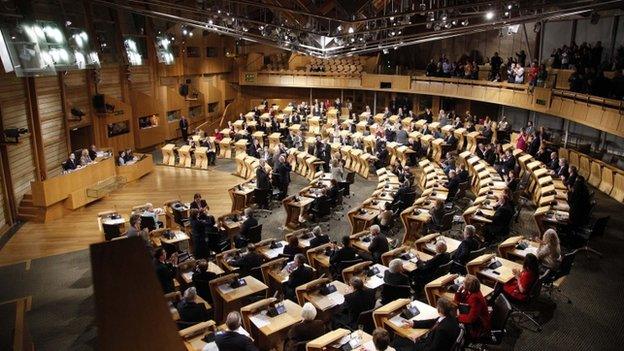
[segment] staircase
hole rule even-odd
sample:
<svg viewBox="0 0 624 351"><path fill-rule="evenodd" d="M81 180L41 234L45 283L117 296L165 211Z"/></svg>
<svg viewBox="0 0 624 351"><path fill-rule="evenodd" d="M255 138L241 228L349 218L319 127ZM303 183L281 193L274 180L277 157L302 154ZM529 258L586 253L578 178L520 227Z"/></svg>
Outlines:
<svg viewBox="0 0 624 351"><path fill-rule="evenodd" d="M45 219L45 210L43 207L35 206L32 200L32 195L28 193L24 195L19 205L17 213L17 219L21 221L29 221L43 223Z"/></svg>

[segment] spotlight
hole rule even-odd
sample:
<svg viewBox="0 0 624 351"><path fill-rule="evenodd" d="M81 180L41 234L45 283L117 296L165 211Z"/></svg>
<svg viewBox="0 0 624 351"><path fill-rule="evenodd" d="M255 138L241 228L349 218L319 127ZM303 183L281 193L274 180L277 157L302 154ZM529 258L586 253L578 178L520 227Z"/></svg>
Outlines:
<svg viewBox="0 0 624 351"><path fill-rule="evenodd" d="M387 49L383 49L383 54L388 54L389 52L389 50Z"/></svg>
<svg viewBox="0 0 624 351"><path fill-rule="evenodd" d="M208 22L209 25L213 25L214 22L211 18Z"/></svg>
<svg viewBox="0 0 624 351"><path fill-rule="evenodd" d="M507 11L505 13L504 11L504 16L507 17L508 17L510 13Z"/></svg>
<svg viewBox="0 0 624 351"><path fill-rule="evenodd" d="M454 20L450 23L452 23L452 25L456 26L458 22L456 21L458 20Z"/></svg>
<svg viewBox="0 0 624 351"><path fill-rule="evenodd" d="M486 20L491 20L493 19L495 14L494 13L494 12L490 10L491 11L486 12L485 16Z"/></svg>
<svg viewBox="0 0 624 351"><path fill-rule="evenodd" d="M508 4L507 7L508 10L511 10L513 5L512 4Z"/></svg>
<svg viewBox="0 0 624 351"><path fill-rule="evenodd" d="M431 29L432 28L432 24L433 23L430 22L426 23L426 27L427 29Z"/></svg>
<svg viewBox="0 0 624 351"><path fill-rule="evenodd" d="M438 23L437 22L434 26L434 30L437 31L439 31L441 28L440 24Z"/></svg>
<svg viewBox="0 0 624 351"><path fill-rule="evenodd" d="M187 35L188 33L189 32L185 29L183 29L182 32L183 35Z"/></svg>
<svg viewBox="0 0 624 351"><path fill-rule="evenodd" d="M349 27L348 32L349 33L351 34L354 33L354 29L351 27Z"/></svg>
<svg viewBox="0 0 624 351"><path fill-rule="evenodd" d="M467 26L469 25L469 21L466 19L467 20L463 20L461 23L462 26Z"/></svg>
<svg viewBox="0 0 624 351"><path fill-rule="evenodd" d="M341 31L342 30L342 26L340 24L336 29L338 30L336 31Z"/></svg>

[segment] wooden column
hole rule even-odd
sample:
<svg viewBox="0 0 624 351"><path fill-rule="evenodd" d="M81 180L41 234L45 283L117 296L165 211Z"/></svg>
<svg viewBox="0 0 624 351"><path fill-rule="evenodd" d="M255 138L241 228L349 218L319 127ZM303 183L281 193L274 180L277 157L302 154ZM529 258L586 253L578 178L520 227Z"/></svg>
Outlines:
<svg viewBox="0 0 624 351"><path fill-rule="evenodd" d="M8 211L7 212L6 221L9 226L13 225L15 217L17 219L17 207L12 180L9 163L8 153L6 144L0 144L0 168L1 172L0 176L0 180L2 180L2 184L4 196L4 202ZM0 131L4 130L1 106L0 109Z"/></svg>
<svg viewBox="0 0 624 351"><path fill-rule="evenodd" d="M61 103L63 115L63 127L65 134L67 142L66 141L67 154L70 154L73 150L71 142L70 132L68 122L68 115L70 108L72 107L68 106L66 94L64 74L63 72L58 72L57 74L59 87L60 89Z"/></svg>
<svg viewBox="0 0 624 351"><path fill-rule="evenodd" d="M32 136L31 140L33 153L33 159L38 180L45 180L47 177L46 165L43 148L43 144L40 118L38 109L36 89L35 86L35 81L33 77L26 77L24 81L27 100L28 126L30 133L31 131Z"/></svg>

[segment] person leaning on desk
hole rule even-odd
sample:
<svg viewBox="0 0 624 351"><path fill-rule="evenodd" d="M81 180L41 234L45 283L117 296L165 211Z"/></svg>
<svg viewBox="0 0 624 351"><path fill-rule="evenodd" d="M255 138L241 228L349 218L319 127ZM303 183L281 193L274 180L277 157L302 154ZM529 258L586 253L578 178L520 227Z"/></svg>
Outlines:
<svg viewBox="0 0 624 351"><path fill-rule="evenodd" d="M430 328L426 336L416 341L413 347L413 351L451 351L460 333L460 327L455 315L455 308L451 301L444 297L442 297L437 301L436 305L439 316L437 319L421 320L416 321L406 320L404 322L405 327L420 328Z"/></svg>

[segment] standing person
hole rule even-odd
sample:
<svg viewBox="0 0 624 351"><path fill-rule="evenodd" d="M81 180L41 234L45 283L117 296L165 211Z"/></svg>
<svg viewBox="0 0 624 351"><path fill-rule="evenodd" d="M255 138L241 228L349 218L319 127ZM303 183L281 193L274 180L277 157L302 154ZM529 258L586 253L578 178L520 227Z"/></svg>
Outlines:
<svg viewBox="0 0 624 351"><path fill-rule="evenodd" d="M290 165L287 161L285 156L281 155L279 158L279 162L275 170L278 176L280 195L281 199L282 198L286 197L288 193L288 188L290 181L290 173L292 169Z"/></svg>
<svg viewBox="0 0 624 351"><path fill-rule="evenodd" d="M188 133L189 123L185 116L181 116L181 118L179 122L179 126L181 133L183 141L186 142L188 139Z"/></svg>
<svg viewBox="0 0 624 351"><path fill-rule="evenodd" d="M174 282L173 280L177 273L177 269L178 259L177 253L172 254L168 260L166 257L166 251L162 248L158 248L154 255L156 271L157 276L163 290L165 294L175 291Z"/></svg>

